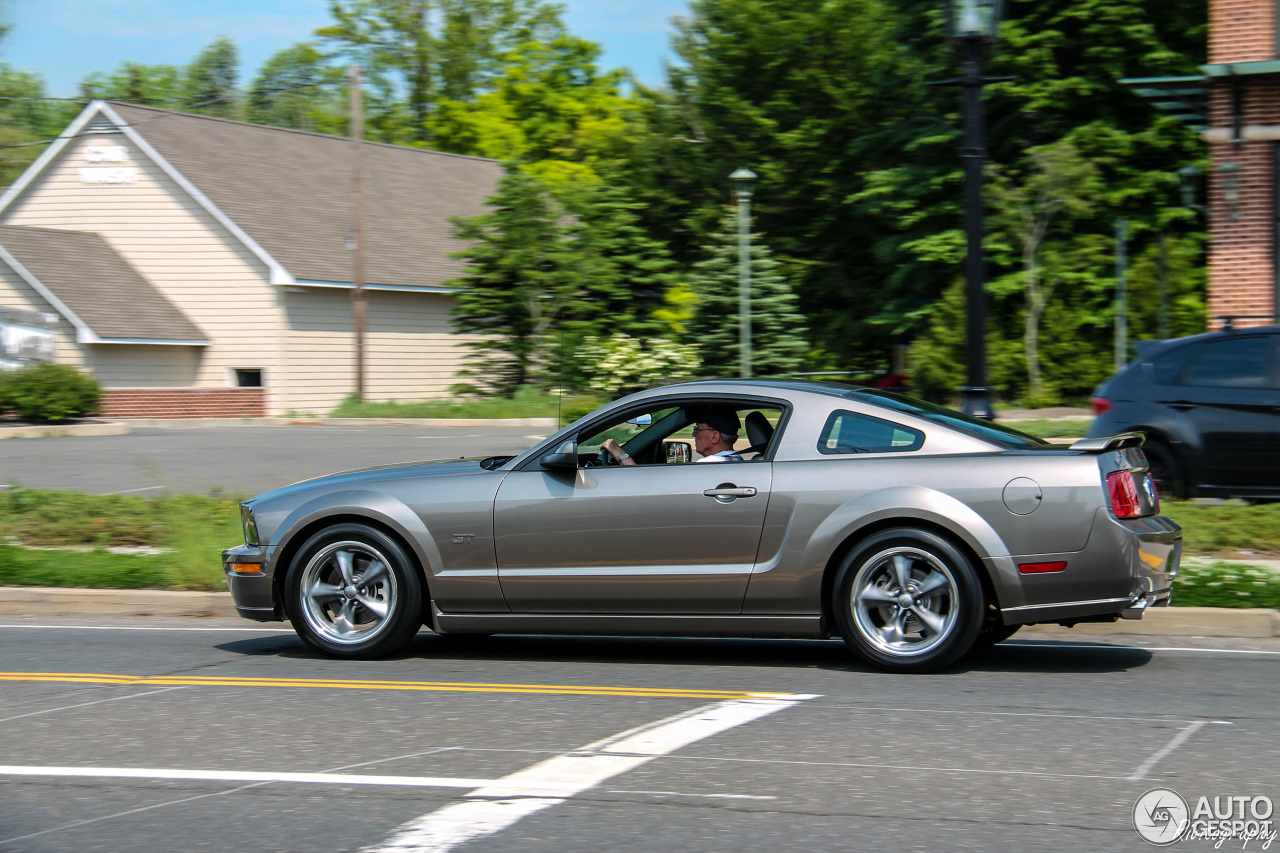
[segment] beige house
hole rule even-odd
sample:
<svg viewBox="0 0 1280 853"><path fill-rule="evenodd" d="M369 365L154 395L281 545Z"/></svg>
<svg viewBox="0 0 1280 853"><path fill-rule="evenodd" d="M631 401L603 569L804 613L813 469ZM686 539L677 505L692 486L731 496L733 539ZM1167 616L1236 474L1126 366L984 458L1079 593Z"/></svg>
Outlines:
<svg viewBox="0 0 1280 853"><path fill-rule="evenodd" d="M57 315L55 359L93 372L103 385L105 413L122 416L195 416L327 412L355 388L355 352L351 299L354 266L351 143L348 139L95 100L0 199L0 308ZM419 399L446 394L466 353L449 321L454 299L445 283L462 271L462 262L448 257L464 245L452 237L450 217L480 214L502 171L495 161L366 142L362 148L364 200L364 276L368 293L366 396L371 399Z"/></svg>

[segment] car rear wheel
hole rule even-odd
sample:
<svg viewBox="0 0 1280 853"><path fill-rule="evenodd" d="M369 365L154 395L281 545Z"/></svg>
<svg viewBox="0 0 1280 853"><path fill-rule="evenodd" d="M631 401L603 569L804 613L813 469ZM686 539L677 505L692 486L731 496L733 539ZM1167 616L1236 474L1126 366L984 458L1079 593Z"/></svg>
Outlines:
<svg viewBox="0 0 1280 853"><path fill-rule="evenodd" d="M306 644L328 656L346 658L369 658L389 654L405 646L421 627L422 595L419 577L400 545L377 529L361 524L338 524L312 535L297 553L286 580L286 607L293 627Z"/></svg>
<svg viewBox="0 0 1280 853"><path fill-rule="evenodd" d="M1182 500L1188 498L1188 483L1184 467L1172 448L1162 441L1150 439L1143 444L1142 448L1147 457L1151 474L1160 497L1166 499Z"/></svg>
<svg viewBox="0 0 1280 853"><path fill-rule="evenodd" d="M931 532L908 527L879 532L858 544L843 562L835 583L835 616L842 636L854 653L870 664L888 671L922 671L939 668L956 660L973 646L982 623L983 591L971 561L946 539Z"/></svg>

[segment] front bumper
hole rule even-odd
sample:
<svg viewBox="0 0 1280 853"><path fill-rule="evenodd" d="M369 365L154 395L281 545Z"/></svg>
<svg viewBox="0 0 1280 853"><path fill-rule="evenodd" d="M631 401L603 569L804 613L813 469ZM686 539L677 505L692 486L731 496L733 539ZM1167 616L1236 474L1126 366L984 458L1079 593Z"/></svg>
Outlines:
<svg viewBox="0 0 1280 853"><path fill-rule="evenodd" d="M238 614L246 618L258 621L283 621L283 607L276 594L271 559L272 548L260 546L243 545L223 551L223 570Z"/></svg>

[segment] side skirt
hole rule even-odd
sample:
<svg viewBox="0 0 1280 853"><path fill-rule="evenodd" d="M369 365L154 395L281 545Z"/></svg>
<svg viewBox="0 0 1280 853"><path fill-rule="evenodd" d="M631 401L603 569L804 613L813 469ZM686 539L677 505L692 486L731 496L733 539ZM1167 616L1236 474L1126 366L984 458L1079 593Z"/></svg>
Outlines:
<svg viewBox="0 0 1280 853"><path fill-rule="evenodd" d="M698 616L539 614L449 614L441 612L432 600L430 625L433 631L443 634L492 633L606 635L633 635L762 638L792 638L823 639L829 636L822 629L820 616Z"/></svg>

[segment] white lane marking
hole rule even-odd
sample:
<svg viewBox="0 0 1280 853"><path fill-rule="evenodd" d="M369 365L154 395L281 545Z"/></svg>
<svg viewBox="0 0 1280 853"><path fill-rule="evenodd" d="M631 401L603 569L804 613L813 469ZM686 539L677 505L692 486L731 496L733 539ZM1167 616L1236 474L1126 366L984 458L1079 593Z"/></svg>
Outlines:
<svg viewBox="0 0 1280 853"><path fill-rule="evenodd" d="M68 710L109 702L119 701L144 697L174 690L186 689L186 686L176 686L141 693L137 693L86 702L31 712L0 719L0 724L19 719Z"/></svg>
<svg viewBox="0 0 1280 853"><path fill-rule="evenodd" d="M131 631L163 631L186 632L226 632L285 633L292 634L296 633L293 629L228 627L216 628L167 627L159 626L152 627L146 626L91 626L75 625L71 626L49 625L16 625L0 624L0 629L40 629L63 630L108 630Z"/></svg>
<svg viewBox="0 0 1280 853"><path fill-rule="evenodd" d="M1180 730L1166 745L1153 754L1128 777L1128 781L1141 781L1153 767L1160 761L1179 747L1196 732L1205 725L1206 721L1197 721Z"/></svg>
<svg viewBox="0 0 1280 853"><path fill-rule="evenodd" d="M558 804L613 777L700 740L791 707L812 696L794 696L789 698L733 700L712 704L607 738L542 762L470 792L465 799L406 823L381 844L363 848L364 853L390 853L397 850L442 853L473 839L495 834L517 823L522 818ZM561 797L548 798L538 784L548 781L564 784L572 790Z"/></svg>
<svg viewBox="0 0 1280 853"><path fill-rule="evenodd" d="M702 798L748 800L777 800L775 796L744 795L732 794L697 794L684 792L668 791L615 790L608 790L608 794L648 795L682 797L687 798Z"/></svg>
<svg viewBox="0 0 1280 853"><path fill-rule="evenodd" d="M1078 649L1093 650L1156 651L1210 653L1239 654L1280 655L1279 651L1191 647L1149 647L1101 643L1095 644L1040 643L1004 643L1001 647L1012 648Z"/></svg>
<svg viewBox="0 0 1280 853"><path fill-rule="evenodd" d="M151 487L147 487L102 493L97 493L97 496L119 495L156 490L161 490L167 487L163 486L155 486Z"/></svg>
<svg viewBox="0 0 1280 853"><path fill-rule="evenodd" d="M119 778L157 780L214 781L264 783L269 782L333 785L368 785L476 789L495 784L500 784L501 780L447 777L429 777L320 773L299 773L149 768L93 767L60 767L0 765L0 776L96 778ZM547 779L529 781L525 783L530 790L537 790L543 794L556 794L576 790L576 784Z"/></svg>
<svg viewBox="0 0 1280 853"><path fill-rule="evenodd" d="M1061 714L1038 712L996 712L977 710L963 710L885 707L877 706L843 705L824 703L824 709L911 713L922 714L955 714L968 716L979 715L1023 717L1041 717L1055 719L1077 719L1135 722L1190 723L1196 721L1172 718L1128 717L1073 714ZM1221 725L1235 725L1227 721L1206 721Z"/></svg>

